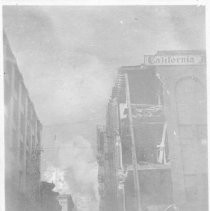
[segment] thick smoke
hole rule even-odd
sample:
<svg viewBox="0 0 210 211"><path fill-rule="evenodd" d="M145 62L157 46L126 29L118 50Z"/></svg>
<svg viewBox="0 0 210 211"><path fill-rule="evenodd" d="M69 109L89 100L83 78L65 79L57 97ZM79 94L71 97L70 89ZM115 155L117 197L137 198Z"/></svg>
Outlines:
<svg viewBox="0 0 210 211"><path fill-rule="evenodd" d="M46 171L45 171L43 176L44 180L50 183L54 183L55 185L54 191L59 192L61 194L69 194L70 192L69 186L65 180L65 172L59 168L55 167L51 165L51 166L48 167Z"/></svg>
<svg viewBox="0 0 210 211"><path fill-rule="evenodd" d="M71 194L78 210L79 211L91 211L98 210L98 186L97 179L98 169L97 165L91 145L88 140L81 136L75 136L69 142L59 145L58 157L59 159L58 167L50 166L47 169L44 174L44 179L49 182L53 182L56 186L54 190L63 193Z"/></svg>
<svg viewBox="0 0 210 211"><path fill-rule="evenodd" d="M56 183L56 190L62 193L71 193L77 205L80 210L96 210L98 197L97 186L97 166L91 146L96 145L95 136L95 125L103 121L105 113L105 107L117 68L123 65L138 65L142 63L145 54L154 54L159 50L180 50L205 48L205 12L204 7L172 6L150 7L146 6L122 7L26 7L5 7L3 12L4 20L4 29L7 34L13 51L17 59L19 68L23 75L26 86L34 103L38 115L42 123L49 126L52 130L48 130L44 126L43 144L46 149L50 146L60 148L56 150L44 149L44 158L42 168L44 172L44 180ZM58 134L57 139L59 143L52 145L54 134ZM82 125L74 122L83 121ZM84 137L88 137L87 141Z"/></svg>

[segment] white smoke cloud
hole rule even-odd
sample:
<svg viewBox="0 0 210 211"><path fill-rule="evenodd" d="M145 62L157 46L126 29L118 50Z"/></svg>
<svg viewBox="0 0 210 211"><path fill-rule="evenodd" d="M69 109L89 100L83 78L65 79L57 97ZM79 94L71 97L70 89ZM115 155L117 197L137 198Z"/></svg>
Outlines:
<svg viewBox="0 0 210 211"><path fill-rule="evenodd" d="M66 194L70 193L69 187L66 181L65 180L65 172L62 170L53 166L49 166L45 172L44 171L43 179L48 182L50 183L54 183L55 185L54 191L59 192L61 194Z"/></svg>
<svg viewBox="0 0 210 211"><path fill-rule="evenodd" d="M3 9L4 28L8 36L13 51L16 57L21 71L40 120L45 125L51 125L51 130L47 131L42 140L47 147L52 143L52 135L59 133L59 143L60 151L56 154L46 150L46 160L50 164L42 164L45 174L45 180L55 183L58 190L71 193L80 210L97 210L97 165L89 142L94 143L96 119L103 119L105 113L103 109L111 92L116 67L124 65L137 65L142 63L144 55L155 53L159 50L190 49L205 48L205 9L200 7L170 7L166 6L162 7L64 7L9 7ZM81 124L66 124L70 122L85 120L95 120ZM75 136L75 134L83 135L87 140L81 136ZM58 126L63 123L67 125Z"/></svg>
<svg viewBox="0 0 210 211"><path fill-rule="evenodd" d="M97 163L93 152L92 147L88 140L81 136L75 136L70 141L63 144L59 143L58 159L59 161L58 166L60 167L49 166L44 173L43 178L49 182L53 182L56 186L54 190L62 194L64 193L71 194L76 206L79 211L98 211L98 202L99 198L98 193L98 184L97 180L98 170Z"/></svg>

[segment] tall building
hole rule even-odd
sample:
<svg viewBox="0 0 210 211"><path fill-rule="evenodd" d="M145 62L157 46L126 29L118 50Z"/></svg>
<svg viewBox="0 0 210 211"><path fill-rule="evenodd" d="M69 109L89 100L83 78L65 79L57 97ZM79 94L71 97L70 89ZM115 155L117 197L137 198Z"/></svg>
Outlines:
<svg viewBox="0 0 210 211"><path fill-rule="evenodd" d="M155 55L151 55L145 56L145 66L153 67L163 86L164 110L168 125L168 140L170 152L171 173L173 188L173 198L175 203L179 205L185 210L208 210L208 186L207 155L207 99L206 76L206 70L205 51L160 51Z"/></svg>
<svg viewBox="0 0 210 211"><path fill-rule="evenodd" d="M5 33L3 39L4 61L4 86L5 94L4 92L5 112L5 177L6 201L6 211L31 210L36 210L39 199L40 173L40 160L41 136L42 126L38 118L33 104L26 89L23 78L20 72L15 58L11 50L11 49Z"/></svg>
<svg viewBox="0 0 210 211"><path fill-rule="evenodd" d="M207 183L207 136L206 107L205 56L204 52L198 51L165 51L149 56L145 56L145 64L138 66L121 67L110 99L108 104L107 113L106 129L103 137L98 135L98 146L102 143L107 143L107 155L109 155L109 169L107 170L104 163L100 163L104 169L104 181L108 181L109 185L104 186L103 198L110 197L102 207L106 207L111 201L112 205L108 210L138 211L143 210L163 210L169 207L178 207L182 210L207 210ZM102 151L98 149L99 155L103 155Z"/></svg>
<svg viewBox="0 0 210 211"><path fill-rule="evenodd" d="M97 137L98 145L97 143L98 153L97 157L98 163L98 191L100 195L99 210L102 211L107 211L112 210L115 208L111 205L113 204L112 200L113 200L114 195L112 187L110 187L114 184L110 181L110 177L111 173L113 170L113 168L111 168L112 162L110 149L109 148L110 144L108 143L108 139L106 135L106 130L105 126L97 126Z"/></svg>

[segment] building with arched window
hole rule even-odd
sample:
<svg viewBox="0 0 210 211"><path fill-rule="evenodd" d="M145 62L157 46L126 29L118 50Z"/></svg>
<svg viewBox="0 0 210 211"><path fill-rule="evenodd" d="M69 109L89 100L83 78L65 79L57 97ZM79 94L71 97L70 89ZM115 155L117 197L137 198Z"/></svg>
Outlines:
<svg viewBox="0 0 210 211"><path fill-rule="evenodd" d="M110 155L106 164L100 162L100 168L104 168L103 177L103 183L107 184L103 190L103 207L107 207L110 202L112 206L105 210L115 211L114 210L132 211L147 210L163 210L169 207L178 207L182 210L186 211L197 210L208 210L207 153L207 135L206 80L205 52L201 51L160 51L155 55L146 55L144 65L121 67L107 107L106 124L105 131L103 131L103 139L98 135L98 143L108 143L105 151L98 150L100 156Z"/></svg>
<svg viewBox="0 0 210 211"><path fill-rule="evenodd" d="M184 208L184 210L207 210L208 186L207 175L207 104L206 72L205 51L159 51L156 55L150 56L145 56L145 65L154 67L157 74L163 84L164 112L168 125L168 135L170 154L171 170L173 189L173 196L174 202Z"/></svg>

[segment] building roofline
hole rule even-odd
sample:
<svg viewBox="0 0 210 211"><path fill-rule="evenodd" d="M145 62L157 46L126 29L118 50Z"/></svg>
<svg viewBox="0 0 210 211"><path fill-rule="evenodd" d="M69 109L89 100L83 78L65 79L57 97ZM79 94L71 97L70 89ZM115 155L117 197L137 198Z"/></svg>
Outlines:
<svg viewBox="0 0 210 211"><path fill-rule="evenodd" d="M8 39L7 36L6 32L3 29L3 43L4 49L3 56L4 60L8 60L14 64L16 66L15 71L17 73L22 85L24 90L26 93L28 102L31 104L34 114L35 112L36 119L41 125L42 128L42 124L38 116L33 102L31 98L28 90L25 85L24 78L19 68L16 58L13 53Z"/></svg>
<svg viewBox="0 0 210 211"><path fill-rule="evenodd" d="M141 65L127 66L121 66L118 70L118 75L128 72L135 71L141 71L150 69L150 70L154 68L155 67L144 65L146 64L139 64Z"/></svg>
<svg viewBox="0 0 210 211"><path fill-rule="evenodd" d="M197 49L199 50L164 50L156 51L158 52L154 55L179 55L177 54L181 55L179 54L184 55L190 55L188 54L192 55L203 54L201 55L206 54L206 51L201 49Z"/></svg>

